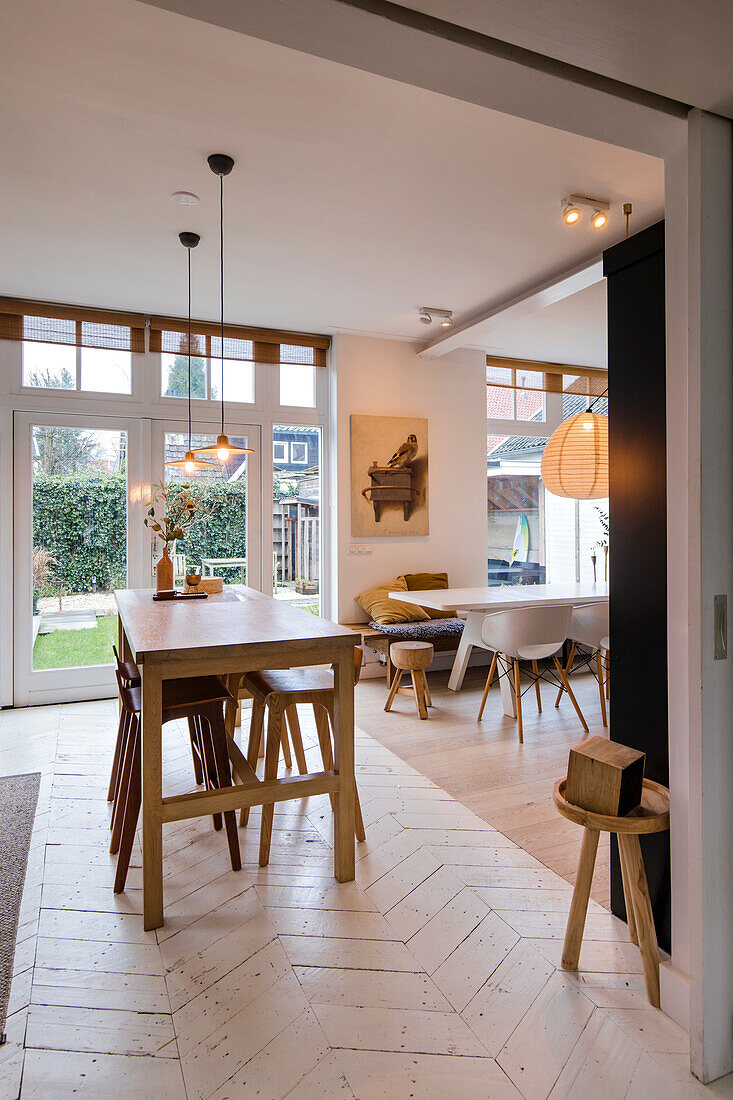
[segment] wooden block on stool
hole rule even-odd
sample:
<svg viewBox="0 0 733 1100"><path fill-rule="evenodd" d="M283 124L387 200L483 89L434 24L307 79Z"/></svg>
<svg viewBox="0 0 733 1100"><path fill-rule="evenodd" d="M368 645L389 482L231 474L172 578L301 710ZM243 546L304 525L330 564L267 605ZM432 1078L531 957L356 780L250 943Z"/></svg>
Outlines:
<svg viewBox="0 0 733 1100"><path fill-rule="evenodd" d="M209 594L217 594L223 592L223 579L219 577L203 577L197 586L191 586L184 580L184 592L205 592Z"/></svg>
<svg viewBox="0 0 733 1100"><path fill-rule="evenodd" d="M645 760L645 753L595 735L570 750L565 797L568 802L596 813L613 816L624 816L641 803Z"/></svg>

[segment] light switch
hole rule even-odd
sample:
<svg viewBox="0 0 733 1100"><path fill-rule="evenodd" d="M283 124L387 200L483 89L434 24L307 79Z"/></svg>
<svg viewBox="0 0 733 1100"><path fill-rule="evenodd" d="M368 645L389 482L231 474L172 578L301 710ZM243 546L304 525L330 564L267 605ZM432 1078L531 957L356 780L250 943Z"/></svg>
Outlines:
<svg viewBox="0 0 733 1100"><path fill-rule="evenodd" d="M356 554L358 551L357 545L352 543L353 544L349 544L349 554Z"/></svg>

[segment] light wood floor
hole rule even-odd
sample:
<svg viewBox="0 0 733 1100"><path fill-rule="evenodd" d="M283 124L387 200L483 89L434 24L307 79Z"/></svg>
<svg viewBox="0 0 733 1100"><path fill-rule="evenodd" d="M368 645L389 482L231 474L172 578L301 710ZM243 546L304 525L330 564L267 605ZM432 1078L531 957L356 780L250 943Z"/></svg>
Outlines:
<svg viewBox="0 0 733 1100"><path fill-rule="evenodd" d="M543 712L539 715L533 690L523 697L524 745L518 743L516 722L503 714L497 684L493 684L482 721L476 721L487 670L469 669L460 693L447 690L448 671L428 674L433 703L429 720L420 721L411 694L399 694L391 712L385 714L386 679L361 680L357 690L357 722L361 728L570 883L574 883L582 830L557 814L551 799L554 781L566 774L569 749L583 739L584 732L566 696L558 709L554 708L556 692L549 683L541 685ZM573 688L592 735L603 735L597 683L590 674L579 673L573 677ZM609 840L603 835L599 848L592 897L606 908L610 907Z"/></svg>

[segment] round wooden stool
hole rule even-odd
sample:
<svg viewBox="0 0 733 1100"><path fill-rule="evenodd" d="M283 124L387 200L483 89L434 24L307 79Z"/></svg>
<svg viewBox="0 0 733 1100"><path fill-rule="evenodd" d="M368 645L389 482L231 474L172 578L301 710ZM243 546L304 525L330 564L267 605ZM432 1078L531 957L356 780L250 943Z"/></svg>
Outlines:
<svg viewBox="0 0 733 1100"><path fill-rule="evenodd" d="M420 719L428 719L427 707L432 705L425 670L433 662L434 648L431 643L416 641L393 642L390 647L390 660L396 671L392 682L384 710L389 711L394 701L404 671L409 671Z"/></svg>
<svg viewBox="0 0 733 1100"><path fill-rule="evenodd" d="M660 1006L658 947L646 877L638 835L669 830L669 791L658 783L644 778L641 805L623 817L604 815L585 810L565 800L566 778L555 783L553 797L556 807L563 816L585 828L562 956L562 967L567 970L577 970L600 832L612 832L617 834L627 916L631 941L640 947L648 999L654 1007Z"/></svg>

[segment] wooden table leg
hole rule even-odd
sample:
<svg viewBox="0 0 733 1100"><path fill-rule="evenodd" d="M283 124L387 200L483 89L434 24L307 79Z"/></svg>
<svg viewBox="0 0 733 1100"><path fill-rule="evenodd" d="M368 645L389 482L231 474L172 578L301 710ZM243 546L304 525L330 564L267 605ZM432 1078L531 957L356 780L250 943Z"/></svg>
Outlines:
<svg viewBox="0 0 733 1100"><path fill-rule="evenodd" d="M339 776L339 784L334 813L334 875L338 882L354 881L355 875L355 802L354 743L354 653L350 650L334 663L334 752L335 766Z"/></svg>
<svg viewBox="0 0 733 1100"><path fill-rule="evenodd" d="M660 1008L659 969L659 957L658 946L647 882L638 834L618 834L619 848L624 854L631 890L636 923L636 932L642 957L648 999L654 1007Z"/></svg>
<svg viewBox="0 0 733 1100"><path fill-rule="evenodd" d="M163 925L162 842L162 680L159 668L145 662L141 668L142 690L142 842L144 930L151 931Z"/></svg>
<svg viewBox="0 0 733 1100"><path fill-rule="evenodd" d="M599 830L585 826L575 885L568 920L561 965L565 970L577 970L588 904L600 834Z"/></svg>
<svg viewBox="0 0 733 1100"><path fill-rule="evenodd" d="M620 843L620 836L619 839L619 860L621 869L625 904L629 933L632 943L638 946L638 939L636 931L636 922L634 910L634 901L626 858L625 848Z"/></svg>

